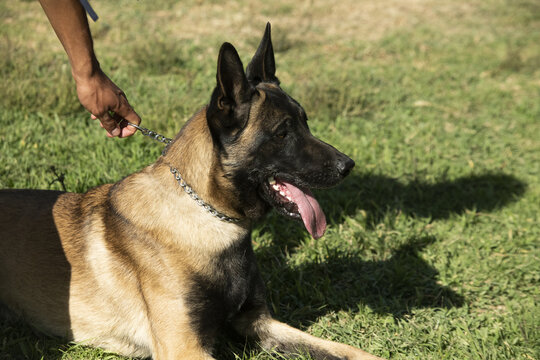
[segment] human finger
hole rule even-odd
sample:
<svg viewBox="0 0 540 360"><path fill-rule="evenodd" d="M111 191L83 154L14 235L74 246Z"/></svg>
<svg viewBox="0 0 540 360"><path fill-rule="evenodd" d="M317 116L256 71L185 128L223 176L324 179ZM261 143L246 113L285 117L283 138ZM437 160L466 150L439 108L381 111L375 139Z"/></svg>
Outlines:
<svg viewBox="0 0 540 360"><path fill-rule="evenodd" d="M136 131L138 129L134 127L129 124L132 123L122 117L116 113L115 114L114 112L113 117L119 126L121 131L120 135L118 136L121 138L133 135Z"/></svg>
<svg viewBox="0 0 540 360"><path fill-rule="evenodd" d="M103 115L99 116L98 117L102 126L107 132L109 136L109 137L113 137L121 135L121 131L117 123L114 119L109 112L105 112Z"/></svg>
<svg viewBox="0 0 540 360"><path fill-rule="evenodd" d="M120 137L125 137L133 135L137 129L132 126L128 126L127 122L137 125L141 124L141 119L139 115L135 112L127 100L124 94L122 92L121 97L122 99L117 110L116 109L115 114L119 115L121 119L126 119L121 124L121 132Z"/></svg>

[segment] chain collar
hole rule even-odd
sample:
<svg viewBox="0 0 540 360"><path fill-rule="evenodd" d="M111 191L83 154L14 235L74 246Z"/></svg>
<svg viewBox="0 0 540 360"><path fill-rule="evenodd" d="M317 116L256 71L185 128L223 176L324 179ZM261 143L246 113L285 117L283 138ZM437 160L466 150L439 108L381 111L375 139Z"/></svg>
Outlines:
<svg viewBox="0 0 540 360"><path fill-rule="evenodd" d="M208 213L222 221L233 223L238 223L241 219L230 217L220 212L210 205L203 201L193 189L186 183L177 169L171 166L170 169L171 172L174 176L178 183L184 190L197 204L205 209ZM172 139L166 137L153 131L137 125L128 122L128 125L132 126L139 130L144 136L148 136L154 140L161 142L167 145L171 143Z"/></svg>
<svg viewBox="0 0 540 360"><path fill-rule="evenodd" d="M231 223L236 223L241 220L237 218L230 217L220 212L210 205L201 199L198 195L185 181L177 169L171 166L170 169L171 172L174 176L178 183L184 190L197 204L205 209L209 213L220 220Z"/></svg>

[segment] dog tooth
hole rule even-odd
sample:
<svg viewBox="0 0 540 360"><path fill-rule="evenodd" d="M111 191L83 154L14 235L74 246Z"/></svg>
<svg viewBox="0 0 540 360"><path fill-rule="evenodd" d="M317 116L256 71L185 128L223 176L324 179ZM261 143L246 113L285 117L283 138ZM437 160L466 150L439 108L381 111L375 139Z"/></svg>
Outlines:
<svg viewBox="0 0 540 360"><path fill-rule="evenodd" d="M292 201L292 198L290 196L286 196L286 199L290 201Z"/></svg>
<svg viewBox="0 0 540 360"><path fill-rule="evenodd" d="M277 184L273 184L275 185L272 185L272 188L277 191L281 190L280 189L280 188Z"/></svg>
<svg viewBox="0 0 540 360"><path fill-rule="evenodd" d="M279 193L281 196L285 196L285 195L284 191L280 191Z"/></svg>
<svg viewBox="0 0 540 360"><path fill-rule="evenodd" d="M274 177L272 176L273 177L269 177L268 180L269 184L272 185L276 184L276 181Z"/></svg>

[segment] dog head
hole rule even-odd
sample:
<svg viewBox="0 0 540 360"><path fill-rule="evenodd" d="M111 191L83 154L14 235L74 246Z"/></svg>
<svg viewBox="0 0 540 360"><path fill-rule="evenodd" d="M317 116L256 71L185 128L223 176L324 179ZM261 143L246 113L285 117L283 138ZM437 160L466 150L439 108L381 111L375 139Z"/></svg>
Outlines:
<svg viewBox="0 0 540 360"><path fill-rule="evenodd" d="M309 129L307 115L301 105L281 89L277 78L269 23L261 42L245 73L241 61L234 47L228 43L224 43L220 50L217 69L217 83L207 110L207 120L224 174L233 185L243 213L252 218L261 216L272 207L285 216L302 221L312 236L317 238L323 235L326 227L325 215L309 189L334 186L348 174L354 165L354 161L331 146L313 136Z"/></svg>

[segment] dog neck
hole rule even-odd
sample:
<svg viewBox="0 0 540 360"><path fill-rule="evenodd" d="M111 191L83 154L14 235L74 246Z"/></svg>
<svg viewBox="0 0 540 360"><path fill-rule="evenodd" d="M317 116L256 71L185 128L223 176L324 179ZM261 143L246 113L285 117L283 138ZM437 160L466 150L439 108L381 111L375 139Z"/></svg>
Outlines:
<svg viewBox="0 0 540 360"><path fill-rule="evenodd" d="M207 123L205 107L195 114L186 124L167 149L164 155L158 160L157 165L161 164L178 169L183 179L198 195L202 200L223 214L235 218L241 219L245 217L240 208L234 187L226 178L219 157L218 151L214 145Z"/></svg>

